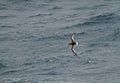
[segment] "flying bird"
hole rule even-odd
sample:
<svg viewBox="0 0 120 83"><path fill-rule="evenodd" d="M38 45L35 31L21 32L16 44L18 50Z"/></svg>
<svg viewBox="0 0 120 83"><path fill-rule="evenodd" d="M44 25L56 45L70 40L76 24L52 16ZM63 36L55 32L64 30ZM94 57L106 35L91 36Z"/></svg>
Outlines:
<svg viewBox="0 0 120 83"><path fill-rule="evenodd" d="M77 56L77 53L75 51L75 45L78 45L79 43L80 42L75 42L74 36L75 34L74 32L71 37L71 42L68 44L71 45L71 51L75 54L73 55Z"/></svg>

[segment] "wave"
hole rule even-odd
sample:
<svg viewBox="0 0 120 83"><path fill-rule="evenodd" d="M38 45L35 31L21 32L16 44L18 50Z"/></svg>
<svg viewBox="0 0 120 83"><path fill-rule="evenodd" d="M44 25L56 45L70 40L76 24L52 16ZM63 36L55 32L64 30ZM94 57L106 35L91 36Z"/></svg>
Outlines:
<svg viewBox="0 0 120 83"><path fill-rule="evenodd" d="M55 6L51 9L56 10L63 9L63 8L59 6Z"/></svg>
<svg viewBox="0 0 120 83"><path fill-rule="evenodd" d="M8 75L9 74L21 72L27 70L27 68L23 68L25 67L21 68L13 69L6 69L3 73L2 71L1 75Z"/></svg>
<svg viewBox="0 0 120 83"><path fill-rule="evenodd" d="M54 34L50 35L42 36L35 35L31 33L17 32L11 33L13 32L9 32L5 33L1 33L0 36L0 41L37 41L50 40L55 40L56 39L57 40L64 39L69 36L72 34L64 34L60 35L58 34ZM7 28L5 29L11 28L15 28L11 26L2 26L2 28L0 28L0 29L4 29Z"/></svg>
<svg viewBox="0 0 120 83"><path fill-rule="evenodd" d="M107 43L103 42L105 43L101 42L102 43L98 42L97 43L93 43L88 45L88 47L105 47L109 46L109 43Z"/></svg>
<svg viewBox="0 0 120 83"><path fill-rule="evenodd" d="M0 20L3 19L12 18L16 16L12 15L4 15L2 16L1 14L0 19Z"/></svg>
<svg viewBox="0 0 120 83"><path fill-rule="evenodd" d="M0 63L0 69L7 67L4 65L4 64Z"/></svg>
<svg viewBox="0 0 120 83"><path fill-rule="evenodd" d="M60 73L55 71L51 71L47 72L39 74L40 75L62 75L64 73Z"/></svg>
<svg viewBox="0 0 120 83"><path fill-rule="evenodd" d="M109 41L120 41L120 28L115 28L117 29L112 30L112 32L105 36L99 38L98 40Z"/></svg>
<svg viewBox="0 0 120 83"><path fill-rule="evenodd" d="M6 25L2 25L0 28L1 29L6 29L11 28L15 28L15 26Z"/></svg>
<svg viewBox="0 0 120 83"><path fill-rule="evenodd" d="M7 34L0 34L0 41L11 41L15 40L14 36L13 38L12 35L5 33Z"/></svg>
<svg viewBox="0 0 120 83"><path fill-rule="evenodd" d="M41 12L40 14L35 14L37 15L28 16L31 18L36 17L40 17L49 16L53 14L51 13L44 13L42 14Z"/></svg>
<svg viewBox="0 0 120 83"><path fill-rule="evenodd" d="M76 57L72 56L68 55L70 56L66 56L62 55L64 56L60 56L54 57L44 58L43 60L45 64L55 64L57 65L46 69L44 70L50 70L58 68L61 66L65 66L67 63L67 65L71 63L72 64L86 65L87 64L100 64L105 62L107 61L102 60L89 58L79 57L80 56ZM59 64L59 67L56 66L58 66Z"/></svg>
<svg viewBox="0 0 120 83"><path fill-rule="evenodd" d="M103 13L105 14L94 15L86 17L88 18L83 19L83 21L68 27L66 28L70 28L83 26L87 26L99 24L106 24L111 23L115 23L120 21L120 16L114 13Z"/></svg>
<svg viewBox="0 0 120 83"><path fill-rule="evenodd" d="M7 9L7 5L5 4L0 3L0 10L2 10Z"/></svg>
<svg viewBox="0 0 120 83"><path fill-rule="evenodd" d="M24 63L23 66L25 65L25 66L37 64L49 64L59 62L59 59L55 57L44 58L38 57L33 57L35 58L30 58L27 60L28 61Z"/></svg>
<svg viewBox="0 0 120 83"><path fill-rule="evenodd" d="M117 19L118 17L120 21L120 17L116 16L115 13L106 13L104 14L92 17L89 19L93 21L93 22L100 23L108 23L112 22L112 21Z"/></svg>
<svg viewBox="0 0 120 83"><path fill-rule="evenodd" d="M36 42L37 41L39 41L43 40L41 41L45 40L49 40L50 39L55 40L56 39L57 40L64 39L70 35L68 34L61 34L63 35L53 34L55 35L50 35L45 37L37 38Z"/></svg>
<svg viewBox="0 0 120 83"><path fill-rule="evenodd" d="M14 73L19 71L16 70L11 70L7 71L0 74L3 75Z"/></svg>
<svg viewBox="0 0 120 83"><path fill-rule="evenodd" d="M10 79L10 77L8 80L8 78L5 80L0 81L0 83L38 83L38 82L32 79L19 78Z"/></svg>
<svg viewBox="0 0 120 83"><path fill-rule="evenodd" d="M11 41L15 39L7 37L6 37L2 37L1 36L0 41Z"/></svg>
<svg viewBox="0 0 120 83"><path fill-rule="evenodd" d="M33 1L31 0L24 0L18 1L20 0L13 0L15 1L11 0L7 0L10 2L18 2L16 3L20 2L24 2Z"/></svg>

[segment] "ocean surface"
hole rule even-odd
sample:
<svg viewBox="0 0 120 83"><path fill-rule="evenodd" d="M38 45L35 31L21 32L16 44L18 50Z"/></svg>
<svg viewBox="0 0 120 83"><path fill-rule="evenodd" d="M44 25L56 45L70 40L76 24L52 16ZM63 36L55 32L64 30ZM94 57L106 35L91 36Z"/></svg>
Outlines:
<svg viewBox="0 0 120 83"><path fill-rule="evenodd" d="M120 83L120 0L0 0L0 83ZM70 38L73 33L75 33L75 40L79 42L79 44L75 49L78 56L74 56L68 43L70 42Z"/></svg>

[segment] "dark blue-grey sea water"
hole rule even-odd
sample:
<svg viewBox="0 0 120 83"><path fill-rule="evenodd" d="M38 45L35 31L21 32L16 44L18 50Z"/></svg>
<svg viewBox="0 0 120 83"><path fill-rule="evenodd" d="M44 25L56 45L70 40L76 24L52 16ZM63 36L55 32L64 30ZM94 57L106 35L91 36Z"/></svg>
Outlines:
<svg viewBox="0 0 120 83"><path fill-rule="evenodd" d="M120 0L0 0L0 83L120 83ZM76 46L76 51L79 56L74 56L68 44L70 42L70 38L72 33L76 33L75 36L76 41L79 41L80 45Z"/></svg>

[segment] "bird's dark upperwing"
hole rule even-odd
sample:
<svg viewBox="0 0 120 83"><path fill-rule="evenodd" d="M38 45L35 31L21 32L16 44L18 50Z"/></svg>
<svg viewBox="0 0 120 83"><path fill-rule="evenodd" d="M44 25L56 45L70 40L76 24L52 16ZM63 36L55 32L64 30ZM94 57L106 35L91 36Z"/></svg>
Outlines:
<svg viewBox="0 0 120 83"><path fill-rule="evenodd" d="M75 55L76 57L77 55L75 51L75 45L72 45L71 51L72 49L72 51Z"/></svg>

